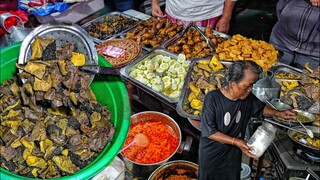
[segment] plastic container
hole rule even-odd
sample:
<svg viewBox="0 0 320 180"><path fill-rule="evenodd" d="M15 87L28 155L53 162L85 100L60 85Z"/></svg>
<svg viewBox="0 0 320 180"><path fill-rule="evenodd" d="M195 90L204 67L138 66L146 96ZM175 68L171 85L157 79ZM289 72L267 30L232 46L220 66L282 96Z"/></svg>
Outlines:
<svg viewBox="0 0 320 180"><path fill-rule="evenodd" d="M250 151L250 153L258 157L260 157L265 151L272 142L275 137L275 135L277 128L271 124L267 122L262 122L264 123L260 126L258 128L253 135L249 140L247 144L248 144L248 146L252 148Z"/></svg>
<svg viewBox="0 0 320 180"><path fill-rule="evenodd" d="M242 168L240 178L242 180L250 180L251 178L250 179L251 169L247 164L241 163L241 170Z"/></svg>
<svg viewBox="0 0 320 180"><path fill-rule="evenodd" d="M130 126L130 115L131 115L129 99L127 91L125 86L121 79L117 77L108 77L105 79L97 79L98 77L92 82L91 87L96 96L97 100L102 104L107 106L108 110L111 112L110 121L115 127L116 131L112 138L111 142L109 142L100 154L88 165L84 168L72 175L66 176L59 178L54 178L64 180L69 179L89 179L105 168L113 160L120 150L124 143ZM0 65L0 83L7 79L12 78L17 71L15 64L17 62L18 56L20 49L21 43L17 43L2 49L1 48L0 57L1 58ZM8 171L3 168L0 168L1 179L19 180L32 179L25 177L21 176ZM109 66L111 65L100 56L99 55L99 65L105 66Z"/></svg>
<svg viewBox="0 0 320 180"><path fill-rule="evenodd" d="M115 158L110 165L109 165L102 171L91 179L92 180L124 180L125 178L125 166L123 162L120 158L116 156Z"/></svg>
<svg viewBox="0 0 320 180"><path fill-rule="evenodd" d="M86 0L88 1L80 2L76 3L72 5L66 10L63 12L55 12L50 14L46 16L42 16L36 15L35 16L40 23L42 24L50 22L66 22L75 23L104 8L105 6L104 0Z"/></svg>

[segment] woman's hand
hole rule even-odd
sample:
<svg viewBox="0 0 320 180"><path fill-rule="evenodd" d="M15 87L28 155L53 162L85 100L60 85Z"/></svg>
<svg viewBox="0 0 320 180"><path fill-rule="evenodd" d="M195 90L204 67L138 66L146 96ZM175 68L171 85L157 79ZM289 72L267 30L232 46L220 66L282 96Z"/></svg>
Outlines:
<svg viewBox="0 0 320 180"><path fill-rule="evenodd" d="M258 157L257 157L249 152L251 149L247 144L247 142L241 139L236 139L234 144L239 148L240 148L241 151L245 154L251 158L256 159L254 160L258 160Z"/></svg>
<svg viewBox="0 0 320 180"><path fill-rule="evenodd" d="M297 112L293 110L287 110L283 111L278 111L276 116L281 118L290 120L291 119L296 119L297 117Z"/></svg>
<svg viewBox="0 0 320 180"><path fill-rule="evenodd" d="M159 5L159 0L153 0L152 3L152 16L159 17L165 17L165 16L162 11Z"/></svg>
<svg viewBox="0 0 320 180"><path fill-rule="evenodd" d="M312 5L312 6L316 7L320 7L320 0L310 0L310 2Z"/></svg>
<svg viewBox="0 0 320 180"><path fill-rule="evenodd" d="M230 22L229 18L224 18L222 15L218 21L217 21L215 30L219 31L220 32L227 33L229 30L229 22Z"/></svg>

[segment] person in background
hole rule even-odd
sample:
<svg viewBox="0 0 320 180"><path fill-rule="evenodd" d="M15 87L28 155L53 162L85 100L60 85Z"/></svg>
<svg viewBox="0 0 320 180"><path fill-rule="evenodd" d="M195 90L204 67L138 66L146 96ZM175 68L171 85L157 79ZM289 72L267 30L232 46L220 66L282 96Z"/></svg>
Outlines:
<svg viewBox="0 0 320 180"><path fill-rule="evenodd" d="M130 9L134 9L135 8L134 1L135 0L109 0L111 1L107 1L107 3L113 11L117 11L122 12Z"/></svg>
<svg viewBox="0 0 320 180"><path fill-rule="evenodd" d="M236 0L200 0L196 1L192 0L167 0L164 13L159 6L159 0L152 0L152 15L156 17L166 17L176 23L186 26L192 21L198 26L205 27L209 25L214 29L221 32L227 33L229 29L229 23L231 18L234 5Z"/></svg>
<svg viewBox="0 0 320 180"><path fill-rule="evenodd" d="M269 42L274 45L279 52L278 60L286 64L290 65L295 66L302 69L306 63L309 63L309 67L315 69L319 65L320 59L320 18L320 0L279 0L276 7L278 20L274 26L271 33Z"/></svg>
<svg viewBox="0 0 320 180"><path fill-rule="evenodd" d="M250 148L244 139L247 125L250 118L253 117L274 116L286 119L296 118L296 114L293 110L279 111L275 110L267 106L251 93L253 85L257 80L262 70L262 68L254 62L241 60L242 61L235 61L229 69L227 77L228 84L219 89L209 92L205 97L202 111L200 116L201 120L201 133L199 147L199 173L198 171L199 180L240 180L242 153L243 153L252 158L257 159L257 158L249 152Z"/></svg>

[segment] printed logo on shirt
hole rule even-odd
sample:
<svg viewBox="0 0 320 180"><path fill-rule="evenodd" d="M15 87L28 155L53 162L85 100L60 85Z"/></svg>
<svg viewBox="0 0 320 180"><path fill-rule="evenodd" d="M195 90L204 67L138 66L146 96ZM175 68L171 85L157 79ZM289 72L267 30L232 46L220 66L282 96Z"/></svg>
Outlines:
<svg viewBox="0 0 320 180"><path fill-rule="evenodd" d="M227 126L230 124L231 116L229 112L227 112L224 116L224 125Z"/></svg>
<svg viewBox="0 0 320 180"><path fill-rule="evenodd" d="M239 110L236 117L236 123L239 123L241 118L241 111Z"/></svg>

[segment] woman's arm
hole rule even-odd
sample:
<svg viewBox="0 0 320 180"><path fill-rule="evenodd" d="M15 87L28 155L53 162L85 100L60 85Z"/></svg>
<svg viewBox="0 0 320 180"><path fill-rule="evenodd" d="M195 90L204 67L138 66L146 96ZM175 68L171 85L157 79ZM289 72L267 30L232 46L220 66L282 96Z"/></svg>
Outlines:
<svg viewBox="0 0 320 180"><path fill-rule="evenodd" d="M268 106L265 106L263 110L263 115L266 117L280 117L284 119L294 119L296 118L297 112L293 111L294 110L278 111Z"/></svg>
<svg viewBox="0 0 320 180"><path fill-rule="evenodd" d="M227 33L229 30L231 17L235 2L234 0L225 0L224 5L223 13L222 15L218 21L216 25L216 29L217 31Z"/></svg>
<svg viewBox="0 0 320 180"><path fill-rule="evenodd" d="M233 145L234 145L241 149L240 150L248 156L252 158L257 159L257 157L251 154L249 151L251 149L244 140L236 138L237 137L232 137L223 133L219 132L217 132L207 137L213 140L217 141L221 143Z"/></svg>

